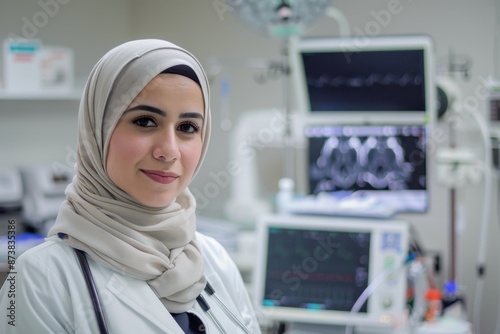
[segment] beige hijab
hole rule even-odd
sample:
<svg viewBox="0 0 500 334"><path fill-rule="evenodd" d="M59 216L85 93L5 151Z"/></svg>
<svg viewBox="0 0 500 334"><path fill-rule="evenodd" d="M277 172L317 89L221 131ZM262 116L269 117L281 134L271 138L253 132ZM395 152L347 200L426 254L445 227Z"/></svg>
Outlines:
<svg viewBox="0 0 500 334"><path fill-rule="evenodd" d="M195 199L187 188L172 204L162 208L145 207L113 184L107 175L105 167L109 140L120 117L129 104L156 75L173 66L182 64L191 67L197 75L203 92L205 109L205 122L202 130L203 146L201 158L196 170L198 170L207 150L211 123L208 80L199 62L187 51L171 43L160 40L149 39L128 42L114 48L101 58L92 70L85 87L79 110L79 120L76 173L72 183L66 190L67 200L63 203L56 221L48 235L63 233L67 235L63 240L72 247L83 250L95 260L123 273L147 281L170 312L177 313L187 311L205 286L203 258L195 239Z"/></svg>

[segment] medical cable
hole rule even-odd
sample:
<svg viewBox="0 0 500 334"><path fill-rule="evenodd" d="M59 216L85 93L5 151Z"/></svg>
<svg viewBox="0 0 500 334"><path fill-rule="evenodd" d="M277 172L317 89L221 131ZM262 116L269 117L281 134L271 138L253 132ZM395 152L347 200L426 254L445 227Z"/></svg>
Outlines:
<svg viewBox="0 0 500 334"><path fill-rule="evenodd" d="M475 120L479 128L483 142L484 156L484 187L482 221L480 233L479 249L477 271L478 275L474 299L473 314L473 323L476 328L477 333L480 333L480 306L484 285L484 279L486 268L486 254L490 213L491 191L491 181L490 179L492 175L491 171L492 165L492 147L489 135L488 126L483 118L479 116L479 111L473 109L470 107L466 106L466 113L472 116Z"/></svg>
<svg viewBox="0 0 500 334"><path fill-rule="evenodd" d="M497 322L495 328L495 334L500 334L500 293L499 296L497 310ZM500 182L497 182L497 202L500 198ZM500 206L497 206L497 221L498 219L500 224Z"/></svg>
<svg viewBox="0 0 500 334"><path fill-rule="evenodd" d="M224 330L224 329L220 323L213 314L209 305L203 296L200 294L196 299L198 303L204 312L208 315L218 328L221 333L226 334L228 333Z"/></svg>
<svg viewBox="0 0 500 334"><path fill-rule="evenodd" d="M498 29L500 24L500 2L496 1L495 6L495 18L494 39L494 49L493 47L494 53L494 72L497 77L500 77L500 64L497 60L500 54L498 53L500 45L500 33ZM500 299L499 297L499 302L497 308L498 312L497 317L497 321L495 329L495 334L500 334ZM497 181L497 203L500 198L500 183ZM500 223L500 206L497 206L497 219Z"/></svg>
<svg viewBox="0 0 500 334"><path fill-rule="evenodd" d="M386 269L375 277L368 285L357 299L351 309L350 314L352 315L359 312L359 311L370 295L375 291L379 284L386 280L390 275L399 271L407 267L413 261L418 258L410 254L401 265ZM353 334L353 325L350 324L345 327L345 334Z"/></svg>
<svg viewBox="0 0 500 334"><path fill-rule="evenodd" d="M242 321L222 302L209 282L207 282L207 283L204 290L212 297L213 297L216 302L220 307L224 309L226 314L230 316L246 333L251 334L253 334L252 333Z"/></svg>

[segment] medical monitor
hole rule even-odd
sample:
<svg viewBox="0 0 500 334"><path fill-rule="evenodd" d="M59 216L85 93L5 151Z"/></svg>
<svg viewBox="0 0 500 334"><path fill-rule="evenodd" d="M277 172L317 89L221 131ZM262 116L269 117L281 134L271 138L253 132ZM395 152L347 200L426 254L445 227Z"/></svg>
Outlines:
<svg viewBox="0 0 500 334"><path fill-rule="evenodd" d="M254 272L254 296L258 310L264 317L277 321L342 326L349 325L384 326L391 325L395 318L402 315L406 306L406 270L403 265L407 257L409 241L409 227L406 222L397 220L377 220L300 215L270 215L260 218L257 225L258 237L258 255Z"/></svg>
<svg viewBox="0 0 500 334"><path fill-rule="evenodd" d="M426 145L426 125L314 125L310 124L305 127L305 135L307 142L307 174L309 194L316 195L327 193L339 197L349 196L366 199L371 198L379 204L391 207L396 213L403 212L417 212L422 213L428 210L427 162Z"/></svg>
<svg viewBox="0 0 500 334"><path fill-rule="evenodd" d="M435 112L435 89L433 79L433 48L431 39L426 36L407 36L356 37L342 38L308 38L292 41L290 49L290 57L293 79L296 88L299 110L316 118L339 122L352 122L365 123L394 121L404 123L421 123L433 121Z"/></svg>

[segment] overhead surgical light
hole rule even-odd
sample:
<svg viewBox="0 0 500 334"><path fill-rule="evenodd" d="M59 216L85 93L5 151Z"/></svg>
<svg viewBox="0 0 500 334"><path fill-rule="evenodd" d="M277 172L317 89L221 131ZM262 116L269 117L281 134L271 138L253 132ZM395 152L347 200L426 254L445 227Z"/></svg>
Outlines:
<svg viewBox="0 0 500 334"><path fill-rule="evenodd" d="M263 0L241 0L235 8L236 15L249 26L273 37L286 38L302 34L307 26L311 25L321 16L323 16L327 8L330 4L332 0L281 0L277 1Z"/></svg>

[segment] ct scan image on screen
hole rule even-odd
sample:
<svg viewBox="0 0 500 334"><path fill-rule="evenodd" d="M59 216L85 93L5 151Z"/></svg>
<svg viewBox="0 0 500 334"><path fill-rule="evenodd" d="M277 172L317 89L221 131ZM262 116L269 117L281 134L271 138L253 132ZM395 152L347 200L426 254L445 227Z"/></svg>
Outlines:
<svg viewBox="0 0 500 334"><path fill-rule="evenodd" d="M322 193L330 193L344 196L353 194L357 196L372 197L381 203L391 206L397 212L426 212L428 208L428 202L426 170L426 144L425 125L373 125L369 126L355 125L320 125L306 127L306 135L308 142L308 173L309 193L315 195Z"/></svg>

